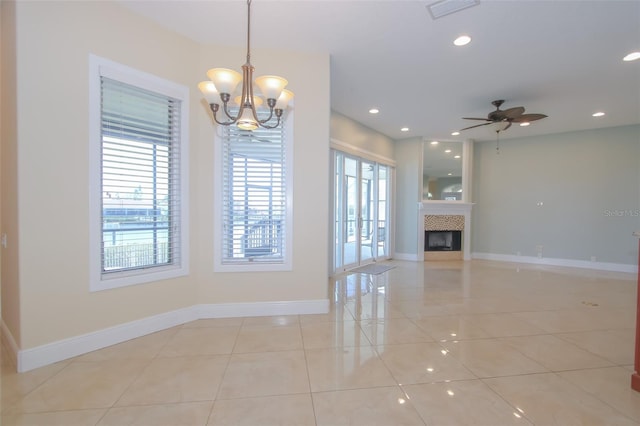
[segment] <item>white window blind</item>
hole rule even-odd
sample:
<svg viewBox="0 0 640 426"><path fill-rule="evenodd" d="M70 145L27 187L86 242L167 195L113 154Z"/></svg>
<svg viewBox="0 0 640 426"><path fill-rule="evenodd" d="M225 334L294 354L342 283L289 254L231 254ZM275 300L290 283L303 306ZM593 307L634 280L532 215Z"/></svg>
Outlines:
<svg viewBox="0 0 640 426"><path fill-rule="evenodd" d="M222 129L223 135L222 163L223 167L222 190L223 194L221 251L222 255L222 264L264 263L284 263L287 249L287 192L285 132L282 125L274 129L258 129L251 132L239 130L236 126L227 126Z"/></svg>
<svg viewBox="0 0 640 426"><path fill-rule="evenodd" d="M180 146L181 100L101 76L100 81L101 105L101 151L102 229L101 262L103 275L120 272L175 265L179 265L181 261L180 172Z"/></svg>

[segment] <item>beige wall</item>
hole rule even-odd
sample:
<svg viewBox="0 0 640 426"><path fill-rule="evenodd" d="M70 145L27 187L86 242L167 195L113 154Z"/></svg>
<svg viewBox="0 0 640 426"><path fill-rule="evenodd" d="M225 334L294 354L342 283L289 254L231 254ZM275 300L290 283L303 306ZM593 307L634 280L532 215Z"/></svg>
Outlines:
<svg viewBox="0 0 640 426"><path fill-rule="evenodd" d="M213 246L211 240L214 231L212 222L214 206L212 201L214 172L211 166L213 162L215 129L211 125L208 107L204 102L192 112L198 117L198 151L200 155L193 159L198 175L193 177L197 191L191 194L195 207L198 238L192 254L192 264L198 280L198 300L202 303L217 303L327 299L327 268L328 220L329 208L326 202L328 197L329 129L329 55L294 54L270 51L252 51L251 61L258 75L269 74L284 75L289 82L288 86L294 93L294 189L293 272L251 273L213 273ZM242 53L237 50L209 46L202 49L199 64L200 80L206 79L205 71L216 66L238 69L243 61Z"/></svg>
<svg viewBox="0 0 640 426"><path fill-rule="evenodd" d="M1 43L2 47L1 57L2 71L0 82L1 91L0 102L1 107L0 150L0 195L0 233L6 233L8 244L7 249L0 248L2 266L1 271L2 317L5 325L13 336L17 344L21 342L20 329L20 301L18 263L18 228L17 205L18 201L17 186L17 155L16 80L15 45L16 41L15 30L15 3L7 1L0 2L2 23Z"/></svg>
<svg viewBox="0 0 640 426"><path fill-rule="evenodd" d="M19 288L20 295L3 290L3 302L7 305L20 304L19 319L5 317L4 321L16 321L10 332L21 337L20 348L25 349L197 304L326 299L326 256L328 211L315 197L326 200L328 167L328 160L329 96L329 60L327 55L302 55L294 53L254 52L257 74L272 72L286 75L295 94L294 270L290 272L253 274L248 273L214 274L212 266L213 168L212 125L196 87L207 69L214 66L238 68L244 61L244 50L199 45L140 18L114 2L19 2L17 6L17 147L17 217L9 219L8 226L18 227L20 265L10 288ZM190 276L94 293L89 293L88 146L88 59L90 53L151 73L191 88L190 117Z"/></svg>

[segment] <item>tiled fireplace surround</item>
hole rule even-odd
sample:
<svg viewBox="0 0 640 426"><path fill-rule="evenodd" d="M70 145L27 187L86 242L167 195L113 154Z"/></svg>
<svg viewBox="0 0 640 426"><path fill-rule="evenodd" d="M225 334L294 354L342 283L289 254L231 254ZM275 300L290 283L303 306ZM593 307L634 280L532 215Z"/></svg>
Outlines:
<svg viewBox="0 0 640 426"><path fill-rule="evenodd" d="M471 260L470 246L471 224L471 216L472 204L464 202L430 201L425 201L418 204L419 211L418 218L418 253L424 253L424 261L435 260L457 260L462 259L467 260ZM437 231L440 230L446 231L451 230L458 230L462 231L462 252L424 252L424 243L425 231Z"/></svg>

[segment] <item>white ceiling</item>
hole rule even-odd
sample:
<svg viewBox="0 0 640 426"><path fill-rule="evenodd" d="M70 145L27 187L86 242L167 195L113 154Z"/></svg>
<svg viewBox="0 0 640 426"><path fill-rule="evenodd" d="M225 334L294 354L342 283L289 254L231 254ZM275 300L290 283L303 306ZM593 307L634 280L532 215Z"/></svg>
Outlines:
<svg viewBox="0 0 640 426"><path fill-rule="evenodd" d="M622 57L631 51L640 51L640 0L600 1L482 0L477 6L434 20L425 7L434 1L253 0L252 5L252 48L329 52L331 56L331 108L394 139L422 136L442 140L493 140L496 136L484 127L467 131L456 137L450 135L452 131L478 123L461 117L484 117L495 108L489 103L496 99L505 99L502 109L523 105L528 113L542 113L550 116L525 128L514 125L503 134L501 139L640 123L640 61L623 62ZM134 1L122 2L133 10L199 42L226 45L246 46L246 1ZM460 34L469 34L473 40L466 47L455 47L451 41ZM210 64L240 69L245 57L240 56L237 64ZM372 106L381 109L377 116L367 113ZM597 119L590 114L602 110L607 114ZM411 128L407 133L399 130L404 126Z"/></svg>

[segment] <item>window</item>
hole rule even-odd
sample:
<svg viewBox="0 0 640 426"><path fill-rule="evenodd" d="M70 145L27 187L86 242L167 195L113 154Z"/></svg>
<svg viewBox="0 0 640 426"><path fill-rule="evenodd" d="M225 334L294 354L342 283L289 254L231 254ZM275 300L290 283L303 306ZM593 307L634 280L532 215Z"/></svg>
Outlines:
<svg viewBox="0 0 640 426"><path fill-rule="evenodd" d="M282 125L274 129L259 129L252 131L243 131L234 126L218 126L221 137L218 143L219 172L217 189L216 234L214 240L216 245L215 266L218 271L267 271L291 269L291 176L289 140L291 116Z"/></svg>
<svg viewBox="0 0 640 426"><path fill-rule="evenodd" d="M91 57L92 88L91 93L92 142L91 153L91 216L92 290L100 290L179 276L187 273L186 171L187 149L186 124L188 93L186 88L96 57Z"/></svg>

